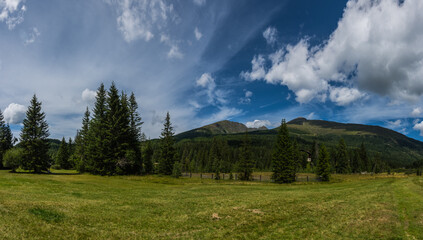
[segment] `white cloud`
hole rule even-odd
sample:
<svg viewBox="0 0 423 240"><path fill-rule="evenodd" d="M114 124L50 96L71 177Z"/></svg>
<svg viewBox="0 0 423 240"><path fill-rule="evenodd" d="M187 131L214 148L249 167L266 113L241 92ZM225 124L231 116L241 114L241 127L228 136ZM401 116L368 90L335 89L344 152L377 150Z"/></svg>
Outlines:
<svg viewBox="0 0 423 240"><path fill-rule="evenodd" d="M10 124L17 124L22 123L23 119L25 118L26 110L25 106L19 104L13 103L12 103L5 109L3 114L6 122Z"/></svg>
<svg viewBox="0 0 423 240"><path fill-rule="evenodd" d="M162 0L143 0L139 1L133 0L125 0L118 2L118 10L120 15L117 19L118 28L121 32L127 42L131 42L135 40L142 39L148 42L154 37L153 31L163 28L167 23L167 19L175 19L173 4L167 4Z"/></svg>
<svg viewBox="0 0 423 240"><path fill-rule="evenodd" d="M255 120L252 122L247 122L246 125L248 128L259 128L264 126L269 127L267 126L271 126L273 125L269 122L271 121L265 120Z"/></svg>
<svg viewBox="0 0 423 240"><path fill-rule="evenodd" d="M167 55L168 58L171 59L182 59L184 57L183 53L182 53L177 45L172 45Z"/></svg>
<svg viewBox="0 0 423 240"><path fill-rule="evenodd" d="M265 60L263 56L261 55L257 55L259 56L254 56L254 57L251 63L252 63L252 71L250 72L241 72L240 76L248 81L259 80L264 78L266 74L265 67L264 69Z"/></svg>
<svg viewBox="0 0 423 240"><path fill-rule="evenodd" d="M306 116L307 117L305 118L311 120L316 118L314 117L316 117L314 112L312 112Z"/></svg>
<svg viewBox="0 0 423 240"><path fill-rule="evenodd" d="M395 121L388 121L388 125L393 128L397 128L401 126L402 125L402 121L399 119Z"/></svg>
<svg viewBox="0 0 423 240"><path fill-rule="evenodd" d="M215 88L215 84L214 79L211 75L210 73L203 73L200 78L196 81L197 86L206 87L211 85L213 90Z"/></svg>
<svg viewBox="0 0 423 240"><path fill-rule="evenodd" d="M335 87L330 89L330 100L335 103L339 106L344 106L349 104L364 96L364 94L359 91L359 90L351 88L343 87Z"/></svg>
<svg viewBox="0 0 423 240"><path fill-rule="evenodd" d="M322 45L310 46L307 38L301 40L295 45L288 45L267 58L272 61L272 65L264 76L260 72L260 77L254 78L249 75L258 71L253 67L251 73L242 73L251 80L264 80L268 83L285 85L297 95L296 100L301 103L326 95L330 85L334 82L347 88L369 91L395 99L418 100L423 94L423 52L423 28L419 27L423 24L423 1L415 0L409 0L402 2L395 0L376 1L360 0L349 0L342 18L338 23L338 27ZM357 91L349 90L349 99L359 99ZM345 104L345 101L339 101L335 103ZM340 99L334 96L335 101Z"/></svg>
<svg viewBox="0 0 423 240"><path fill-rule="evenodd" d="M251 101L251 97L253 96L253 92L249 91L244 89L245 93L245 96L241 98L240 97L239 103L242 104L249 104Z"/></svg>
<svg viewBox="0 0 423 240"><path fill-rule="evenodd" d="M277 42L277 29L273 27L269 27L263 32L263 36L266 40L267 44L272 45Z"/></svg>
<svg viewBox="0 0 423 240"><path fill-rule="evenodd" d="M245 97L248 98L252 97L253 93L250 91L246 91L245 93Z"/></svg>
<svg viewBox="0 0 423 240"><path fill-rule="evenodd" d="M30 44L34 42L35 42L36 38L41 34L37 28L35 27L33 28L32 28L30 32L28 34L27 33L25 37L24 44L25 46Z"/></svg>
<svg viewBox="0 0 423 240"><path fill-rule="evenodd" d="M23 4L24 0L0 0L0 22L5 22L8 26L9 30L13 30L15 26L23 22L24 18L23 15L26 10L26 6L24 5Z"/></svg>
<svg viewBox="0 0 423 240"><path fill-rule="evenodd" d="M90 90L88 88L83 91L81 96L83 101L86 103L90 104L94 102L97 94L96 91Z"/></svg>
<svg viewBox="0 0 423 240"><path fill-rule="evenodd" d="M416 109L415 107L411 113L411 116L416 117L420 116L422 113L423 112L421 108L420 107L416 107Z"/></svg>
<svg viewBox="0 0 423 240"><path fill-rule="evenodd" d="M223 120L228 120L242 113L242 110L236 108L224 107L220 107L218 112L213 114L208 118L206 119L208 120L202 121L206 124L207 123L220 121Z"/></svg>
<svg viewBox="0 0 423 240"><path fill-rule="evenodd" d="M199 6L203 6L206 2L206 0L193 0L194 3Z"/></svg>
<svg viewBox="0 0 423 240"><path fill-rule="evenodd" d="M422 122L415 124L413 128L415 130L420 131L420 136L423 136L423 120Z"/></svg>
<svg viewBox="0 0 423 240"><path fill-rule="evenodd" d="M197 27L194 29L194 34L196 39L199 40L201 39L203 35L202 34Z"/></svg>

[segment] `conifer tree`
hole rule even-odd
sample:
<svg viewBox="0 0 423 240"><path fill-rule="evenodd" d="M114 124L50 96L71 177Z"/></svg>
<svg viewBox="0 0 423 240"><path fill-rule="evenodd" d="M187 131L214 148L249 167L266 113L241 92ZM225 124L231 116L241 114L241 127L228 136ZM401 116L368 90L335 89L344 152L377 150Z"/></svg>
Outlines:
<svg viewBox="0 0 423 240"><path fill-rule="evenodd" d="M154 152L150 141L146 141L143 153L144 171L147 174L152 174L154 169L153 168L153 156Z"/></svg>
<svg viewBox="0 0 423 240"><path fill-rule="evenodd" d="M330 162L330 157L327 151L325 146L322 144L321 143L319 151L319 155L316 169L316 173L318 177L321 181L329 181L330 179L330 173L331 169Z"/></svg>
<svg viewBox="0 0 423 240"><path fill-rule="evenodd" d="M358 149L354 149L351 154L352 155L351 160L351 169L352 173L360 173L361 171L361 165L362 167L361 160L359 154L359 153Z"/></svg>
<svg viewBox="0 0 423 240"><path fill-rule="evenodd" d="M370 172L371 170L371 165L369 159L367 155L367 151L365 147L364 143L362 143L359 150L359 154L361 165L362 163L361 170L364 171Z"/></svg>
<svg viewBox="0 0 423 240"><path fill-rule="evenodd" d="M21 145L24 151L24 155L22 161L22 167L27 170L31 170L37 173L41 173L43 171L47 171L50 166L50 161L48 153L49 145L47 139L49 135L48 125L45 119L45 114L41 108L41 102L38 102L36 95L34 94L26 113L26 117L23 121L23 126L20 137L21 137Z"/></svg>
<svg viewBox="0 0 423 240"><path fill-rule="evenodd" d="M63 137L57 153L56 156L56 164L60 166L60 168L65 169L70 169L71 167L71 165L69 161L70 156L69 151L69 146L66 142L64 137Z"/></svg>
<svg viewBox="0 0 423 240"><path fill-rule="evenodd" d="M350 173L351 169L350 167L348 154L346 145L344 139L341 138L338 144L336 154L336 172L339 173L343 174Z"/></svg>
<svg viewBox="0 0 423 240"><path fill-rule="evenodd" d="M252 175L254 166L254 162L251 156L251 150L250 152L251 144L251 140L249 136L248 137L248 132L245 132L244 139L241 148L240 160L239 165L239 179L247 181L252 180Z"/></svg>
<svg viewBox="0 0 423 240"><path fill-rule="evenodd" d="M4 120L3 114L2 113L0 109L0 170L3 166L2 164L3 156L7 150L11 149L13 146L13 137L9 124L6 124Z"/></svg>
<svg viewBox="0 0 423 240"><path fill-rule="evenodd" d="M311 151L310 150L311 156L311 162L314 166L314 168L317 164L318 159L318 155L319 147L316 141L313 141Z"/></svg>
<svg viewBox="0 0 423 240"><path fill-rule="evenodd" d="M87 106L82 122L82 128L78 131L77 132L75 139L75 153L74 153L76 161L75 164L76 169L80 172L82 172L89 171L91 164L87 161L89 160L88 155L88 149L87 144L89 143L88 138L89 131L90 117L90 113L88 108Z"/></svg>
<svg viewBox="0 0 423 240"><path fill-rule="evenodd" d="M295 181L296 174L296 170L295 163L293 159L293 154L292 145L289 136L289 134L285 120L283 118L281 125L278 130L278 133L276 143L274 149L273 159L272 163L273 169L273 173L272 177L276 183L290 183Z"/></svg>
<svg viewBox="0 0 423 240"><path fill-rule="evenodd" d="M103 84L101 84L97 91L96 100L95 105L93 111L93 116L90 122L87 135L87 157L89 160L89 165L87 169L92 173L97 174L105 175L109 173L109 169L106 165L105 162L109 154L108 141L106 129L108 124L107 114L106 95L106 91Z"/></svg>
<svg viewBox="0 0 423 240"><path fill-rule="evenodd" d="M174 148L174 143L173 134L174 136L173 128L171 125L169 112L167 112L167 113L162 131L160 138L160 148L159 169L159 173L166 175L170 175L172 174L173 166L176 161L177 157L177 153L175 147Z"/></svg>
<svg viewBox="0 0 423 240"><path fill-rule="evenodd" d="M134 93L131 93L131 97L130 95L128 103L129 137L129 149L133 150L136 158L133 164L132 168L132 172L137 174L141 173L143 164L142 161L142 155L140 147L141 141L146 139L143 135L141 131L141 126L143 123L139 114L138 109L138 105ZM124 102L123 96L124 96L122 93L122 105L124 105L123 100Z"/></svg>

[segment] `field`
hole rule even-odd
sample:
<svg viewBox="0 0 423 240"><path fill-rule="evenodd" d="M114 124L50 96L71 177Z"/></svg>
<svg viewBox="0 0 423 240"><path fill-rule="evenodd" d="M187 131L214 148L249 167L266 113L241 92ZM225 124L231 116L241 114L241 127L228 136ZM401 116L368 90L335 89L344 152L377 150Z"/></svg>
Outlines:
<svg viewBox="0 0 423 240"><path fill-rule="evenodd" d="M177 179L155 176L104 177L88 175L66 175L71 172L59 172L50 175L14 174L0 170L0 239L423 239L423 178L414 176L390 175L383 174L376 176L335 176L332 183L302 183L283 185L261 182L246 183L235 181L217 181L209 179Z"/></svg>

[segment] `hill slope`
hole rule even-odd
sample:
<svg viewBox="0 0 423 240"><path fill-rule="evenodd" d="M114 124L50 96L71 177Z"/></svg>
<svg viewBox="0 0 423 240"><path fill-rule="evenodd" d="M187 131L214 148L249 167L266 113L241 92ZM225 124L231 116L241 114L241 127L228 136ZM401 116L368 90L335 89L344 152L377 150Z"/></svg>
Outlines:
<svg viewBox="0 0 423 240"><path fill-rule="evenodd" d="M385 161L394 166L398 167L407 165L417 160L423 159L423 142L408 137L400 133L379 126L375 126L358 124L348 124L319 120L308 120L304 118L298 118L288 122L288 128L292 138L296 139L303 150L309 150L313 141L326 144L329 148L335 147L340 139L343 138L350 149L358 147L364 142L371 156L379 155ZM207 141L214 136L220 135L228 141L229 145L236 147L242 142L242 136L246 128L244 124L227 121L223 121L176 135L176 139L182 144L185 142L192 142ZM259 129L249 129L249 134L255 146L264 145L270 152L275 139L277 128L257 131Z"/></svg>

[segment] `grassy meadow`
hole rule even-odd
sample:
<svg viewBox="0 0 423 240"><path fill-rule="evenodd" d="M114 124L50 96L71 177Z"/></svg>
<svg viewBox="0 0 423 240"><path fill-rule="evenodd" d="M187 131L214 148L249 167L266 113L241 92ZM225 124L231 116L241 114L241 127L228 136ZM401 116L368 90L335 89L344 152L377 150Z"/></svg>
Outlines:
<svg viewBox="0 0 423 240"><path fill-rule="evenodd" d="M335 176L331 183L299 183L284 185L262 182L217 181L209 179L174 178L154 176L126 176L104 177L85 174L75 175L68 171L58 171L54 174L37 175L22 173L12 173L2 170L0 174L0 239L423 239L423 177L383 174L375 176Z"/></svg>

